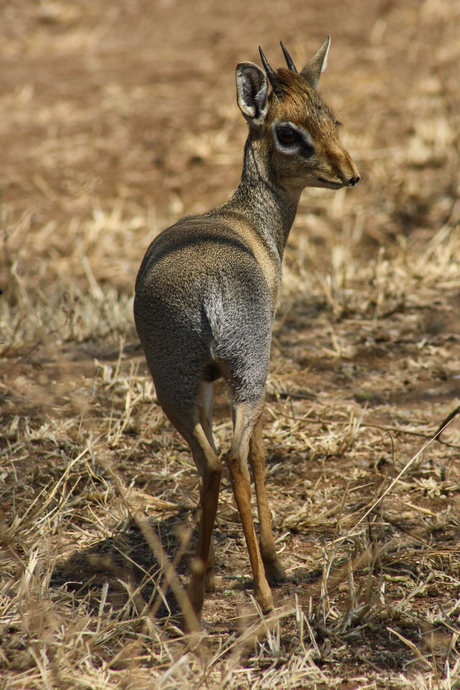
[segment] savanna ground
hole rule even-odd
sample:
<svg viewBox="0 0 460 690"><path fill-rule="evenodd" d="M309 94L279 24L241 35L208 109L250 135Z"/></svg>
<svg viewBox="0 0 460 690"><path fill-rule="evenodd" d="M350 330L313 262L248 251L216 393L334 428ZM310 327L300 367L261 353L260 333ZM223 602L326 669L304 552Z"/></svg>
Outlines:
<svg viewBox="0 0 460 690"><path fill-rule="evenodd" d="M460 422L456 414L460 396L460 127L460 4L454 0L276 1L81 0L77 2L20 0L0 6L0 138L1 144L0 363L0 689L65 688L460 688ZM276 537L288 580L275 590L276 614L264 621L253 606L248 558L227 475L223 479L215 534L218 588L204 603L202 633L186 640L177 627L178 604L167 590L169 581L180 595L180 583L171 570L159 571L158 561L167 553L184 585L198 498L197 481L190 454L157 405L132 320L133 281L144 252L155 234L184 214L201 212L225 200L238 183L246 128L235 102L234 67L240 60L257 60L260 44L274 67L282 65L281 38L300 67L329 33L333 37L329 65L318 88L344 125L340 135L361 171L362 183L351 191L305 190L286 252L283 287L274 336L265 425L267 482ZM216 438L224 450L232 433L224 387L217 397ZM447 419L447 428L433 441L433 436Z"/></svg>

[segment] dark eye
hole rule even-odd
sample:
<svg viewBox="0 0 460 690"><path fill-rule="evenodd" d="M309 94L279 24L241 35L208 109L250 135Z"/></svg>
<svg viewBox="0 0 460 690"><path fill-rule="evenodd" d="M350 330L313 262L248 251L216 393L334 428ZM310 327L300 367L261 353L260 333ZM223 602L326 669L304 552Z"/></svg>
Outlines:
<svg viewBox="0 0 460 690"><path fill-rule="evenodd" d="M279 127L277 130L277 135L280 142L284 144L292 144L298 141L299 137L298 133L294 129L290 127L286 126L287 127Z"/></svg>

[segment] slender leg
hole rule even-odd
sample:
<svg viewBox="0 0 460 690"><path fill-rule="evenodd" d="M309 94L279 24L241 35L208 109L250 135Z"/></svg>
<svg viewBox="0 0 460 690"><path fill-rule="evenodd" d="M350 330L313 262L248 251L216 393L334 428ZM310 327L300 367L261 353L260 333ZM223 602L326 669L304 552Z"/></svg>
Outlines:
<svg viewBox="0 0 460 690"><path fill-rule="evenodd" d="M220 481L222 474L222 464L212 446L202 425L203 417L202 404L198 403L188 416L178 415L176 411L161 394L157 386L157 392L160 403L168 417L190 446L199 477L199 483L201 512L196 549L192 564L192 570L188 590L189 599L199 619L200 617L204 599L205 581L208 559L213 573L214 552L212 544L212 534L218 503Z"/></svg>
<svg viewBox="0 0 460 690"><path fill-rule="evenodd" d="M247 462L249 447L249 440L254 424L254 420L258 418L260 410L246 404L235 405L235 420L233 441L226 458L231 476L233 492L242 523L253 574L255 597L264 612L270 611L273 607L273 598L265 574L264 565L257 540L252 517L250 480Z"/></svg>
<svg viewBox="0 0 460 690"><path fill-rule="evenodd" d="M260 549L267 579L270 582L282 582L285 578L285 572L276 551L274 539L272 531L269 507L267 493L265 483L265 455L262 432L262 417L253 431L250 443L249 460L253 474L258 508L260 531Z"/></svg>
<svg viewBox="0 0 460 690"><path fill-rule="evenodd" d="M210 382L202 382L200 387L201 393L200 422L208 441L217 456L217 452L212 433L212 420L214 397L214 383Z"/></svg>
<svg viewBox="0 0 460 690"><path fill-rule="evenodd" d="M214 550L212 544L212 534L218 503L219 489L222 472L222 466L221 462L211 447L200 425L197 425L191 445L193 457L198 470L200 491L201 513L196 550L192 565L192 572L188 590L190 601L199 618L203 604L205 587L205 578L213 585ZM210 569L210 578L206 578L206 572L209 563Z"/></svg>
<svg viewBox="0 0 460 690"><path fill-rule="evenodd" d="M210 382L203 382L201 385L201 396L200 423L208 441L217 456L217 451L214 442L212 432L212 420L214 396L214 383ZM215 575L214 571L215 561L215 550L212 535L211 538L205 576L205 582L204 587L206 592L215 592Z"/></svg>

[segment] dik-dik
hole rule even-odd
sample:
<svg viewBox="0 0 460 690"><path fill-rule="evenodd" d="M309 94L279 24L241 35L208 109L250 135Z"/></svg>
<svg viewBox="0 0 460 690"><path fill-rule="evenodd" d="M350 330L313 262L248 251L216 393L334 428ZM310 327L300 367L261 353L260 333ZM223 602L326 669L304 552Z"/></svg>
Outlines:
<svg viewBox="0 0 460 690"><path fill-rule="evenodd" d="M213 383L222 376L228 386L232 406L233 438L225 459L229 469L234 495L242 523L253 575L255 597L265 613L274 607L269 582L280 582L286 576L276 552L265 485L265 460L261 421L269 363L271 338L280 285L283 253L303 188L308 186L335 189L355 186L361 178L355 165L339 140L336 119L314 89L326 64L330 43L329 37L300 73L281 43L288 68L272 69L260 49L264 70L252 62L241 62L236 69L237 103L249 126L240 185L226 203L202 215L185 217L161 233L148 248L137 277L134 311L136 325L162 409L190 447L199 477L201 516L188 594L198 618L201 614L205 592L214 590L214 552L212 537L223 466L212 437ZM259 543L253 523L248 462L253 472L260 526Z"/></svg>

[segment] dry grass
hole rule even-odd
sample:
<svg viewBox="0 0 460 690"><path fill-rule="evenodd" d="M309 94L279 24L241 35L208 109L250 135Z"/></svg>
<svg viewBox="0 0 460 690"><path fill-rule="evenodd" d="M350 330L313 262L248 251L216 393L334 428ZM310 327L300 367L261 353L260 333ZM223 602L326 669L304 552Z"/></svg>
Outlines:
<svg viewBox="0 0 460 690"><path fill-rule="evenodd" d="M278 4L270 1L264 18L252 3L230 3L224 8L202 0L194 10L172 4L98 3L24 2L20 12L14 3L3 10L1 53L6 67L0 105L3 154L0 288L0 689L101 688L405 688L454 690L460 688L460 424L457 416L460 394L460 235L458 7L446 0L367 6L357 12L354 3L292 3L281 17ZM238 59L254 59L260 42L271 61L280 37L301 60L328 32L333 35L333 50L323 89L345 126L343 136L363 174L363 184L351 192L306 191L286 253L283 290L274 337L266 416L267 481L276 536L288 579L275 593L277 612L263 619L252 600L249 563L227 476L223 479L216 530L218 588L205 602L202 631L185 637L178 626L196 517L197 481L190 454L157 405L132 321L132 285L148 240L181 214L201 211L225 199L237 182L244 132L234 101L232 71ZM216 441L225 450L232 431L223 387L217 395ZM307 47L301 21L317 28ZM433 440L444 420L448 426Z"/></svg>

